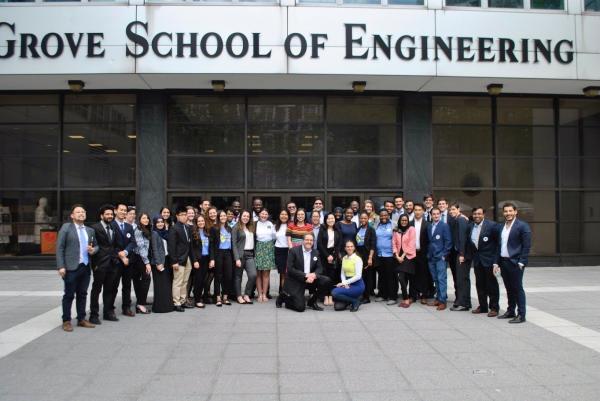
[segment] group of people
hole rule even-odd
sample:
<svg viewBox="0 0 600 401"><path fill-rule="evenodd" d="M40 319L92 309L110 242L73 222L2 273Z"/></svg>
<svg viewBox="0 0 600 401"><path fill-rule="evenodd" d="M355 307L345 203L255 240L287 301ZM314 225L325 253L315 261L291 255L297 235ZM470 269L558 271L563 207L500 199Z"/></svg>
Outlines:
<svg viewBox="0 0 600 401"><path fill-rule="evenodd" d="M426 194L422 203L406 200L400 195L386 202L378 212L373 202L366 199L361 210L357 200L328 214L321 198L316 198L310 212L291 202L275 216L270 213L259 198L253 199L251 210L243 210L238 200L225 210L219 210L206 200L195 206L178 207L173 215L166 206L155 217L122 203L102 206L98 212L100 221L90 227L85 226L86 212L82 205L74 205L71 211L71 222L64 224L58 234L56 258L59 275L64 279L63 314L63 330L72 331L71 306L76 297L77 326L90 328L101 323L99 297L102 292L104 320L117 321L115 299L121 282L123 315L132 317L136 314L182 312L187 308L205 308L206 304L222 305L262 303L270 300L270 272L276 268L279 274L279 288L275 306L300 311L307 309L323 310L319 302L336 310L358 311L361 304L376 301L407 308L417 301L442 311L447 307L447 266L453 276L455 296L451 311L471 311L470 268L474 268L479 305L472 313L507 319L512 323L524 323L526 310L523 275L531 245L531 231L528 224L517 218L517 207L510 202L503 205L504 223L496 223L485 218L485 209L475 206L469 218L462 213L459 205L440 197L434 207L434 197ZM503 277L509 308L500 316L498 275ZM89 316L86 320L86 296L92 274L93 278ZM151 281L154 289L153 303L149 305L147 297ZM135 309L132 308L131 289L132 283L136 298ZM244 289L242 285L244 271L247 277ZM310 295L307 302L305 296L306 289Z"/></svg>

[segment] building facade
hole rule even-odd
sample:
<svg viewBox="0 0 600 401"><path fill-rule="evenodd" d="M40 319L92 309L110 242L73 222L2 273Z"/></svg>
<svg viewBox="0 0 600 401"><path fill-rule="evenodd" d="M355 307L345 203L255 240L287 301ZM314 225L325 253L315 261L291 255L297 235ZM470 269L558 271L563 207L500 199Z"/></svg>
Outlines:
<svg viewBox="0 0 600 401"><path fill-rule="evenodd" d="M0 4L0 255L4 258L52 254L52 237L73 203L84 203L90 221L101 203L123 201L155 214L161 206L194 203L207 198L221 208L237 198L247 205L259 196L273 210L291 200L308 208L316 195L323 198L328 209L371 198L377 203L399 194L419 202L426 193L460 202L468 215L472 206L484 206L489 219L501 220L501 203L513 200L534 231L534 253L542 263L597 263L600 252L600 160L600 103L596 89L600 84L600 1L560 0L395 0L243 2L148 2L132 0L128 2L9 2Z"/></svg>

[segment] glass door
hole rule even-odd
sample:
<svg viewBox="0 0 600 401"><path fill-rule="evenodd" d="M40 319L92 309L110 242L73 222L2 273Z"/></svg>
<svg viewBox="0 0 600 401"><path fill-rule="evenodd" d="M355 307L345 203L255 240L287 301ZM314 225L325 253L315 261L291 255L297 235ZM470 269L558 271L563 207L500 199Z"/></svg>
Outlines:
<svg viewBox="0 0 600 401"><path fill-rule="evenodd" d="M351 201L357 201L359 204L359 209L362 205L362 200L363 198L361 193L353 194L344 194L334 193L329 195L329 204L332 211L336 207L340 207L343 209L350 207Z"/></svg>
<svg viewBox="0 0 600 401"><path fill-rule="evenodd" d="M191 206L199 208L202 201L206 199L210 200L211 204L219 209L225 209L231 206L232 202L236 200L241 202L243 199L243 194L239 193L168 193L168 204L172 209L173 211L180 207Z"/></svg>
<svg viewBox="0 0 600 401"><path fill-rule="evenodd" d="M277 216L281 208L285 206L283 198L280 194L274 194L270 193L266 194L254 193L248 194L248 201L246 206L251 212L252 210L253 203L255 199L259 198L263 201L263 206L268 210L271 217Z"/></svg>

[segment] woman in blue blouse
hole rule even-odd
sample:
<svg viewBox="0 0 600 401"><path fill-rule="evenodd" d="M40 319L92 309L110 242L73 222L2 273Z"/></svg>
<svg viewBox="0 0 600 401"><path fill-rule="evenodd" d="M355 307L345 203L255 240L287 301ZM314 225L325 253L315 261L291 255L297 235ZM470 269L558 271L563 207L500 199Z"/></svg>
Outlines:
<svg viewBox="0 0 600 401"><path fill-rule="evenodd" d="M203 215L200 213L196 219L196 230L193 236L195 245L200 256L199 261L199 268L194 268L193 271L194 278L193 279L195 304L197 308L204 308L205 304L202 302L204 294L203 294L205 282L209 266L210 258L210 235L206 221Z"/></svg>
<svg viewBox="0 0 600 401"><path fill-rule="evenodd" d="M393 235L393 226L388 211L384 209L379 213L379 223L375 230L377 239L376 246L377 247L378 271L379 275L378 280L378 295L376 299L377 302L386 301L388 305L395 305L398 297L398 279L396 273L392 241Z"/></svg>
<svg viewBox="0 0 600 401"><path fill-rule="evenodd" d="M359 310L361 296L366 288L362 279L363 262L360 256L355 253L355 246L354 241L349 240L345 244L346 255L342 258L341 269L341 282L336 285L332 292L333 299L337 302L347 303L351 305L350 312L355 312ZM336 310L342 310L346 308L336 307Z"/></svg>
<svg viewBox="0 0 600 401"><path fill-rule="evenodd" d="M232 305L228 298L228 294L233 293L233 259L231 235L232 231L228 223L226 212L221 210L217 215L217 224L211 228L210 235L211 242L210 255L210 264L215 268L214 291L216 298L216 306L221 307L223 303L224 305Z"/></svg>
<svg viewBox="0 0 600 401"><path fill-rule="evenodd" d="M354 211L350 208L346 208L343 214L343 220L336 223L337 228L341 234L342 244L344 244L348 241L356 241L357 226L352 220L354 216Z"/></svg>

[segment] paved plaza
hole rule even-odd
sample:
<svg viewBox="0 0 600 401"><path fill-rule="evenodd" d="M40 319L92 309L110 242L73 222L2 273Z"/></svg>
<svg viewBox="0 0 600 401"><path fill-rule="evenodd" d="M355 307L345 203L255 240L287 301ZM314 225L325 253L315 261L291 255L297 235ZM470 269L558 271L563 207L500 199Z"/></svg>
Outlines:
<svg viewBox="0 0 600 401"><path fill-rule="evenodd" d="M352 400L362 401L443 400L518 400L527 401L560 400L579 401L600 399L600 309L597 301L600 294L600 267L528 268L525 275L528 306L528 323L510 326L506 321L466 312L439 311L419 304L407 309L375 303L363 305L358 313L308 310L304 314L276 308L274 300L266 304L238 305L189 310L183 313L141 315L131 318L118 315L120 322L105 322L94 329L75 328L74 333L64 333L60 327L61 282L54 271L0 271L0 401L43 401L65 400L108 401L191 401L300 400L323 401ZM501 294L501 307L506 308L506 296ZM273 272L272 283L276 286L277 277Z"/></svg>

